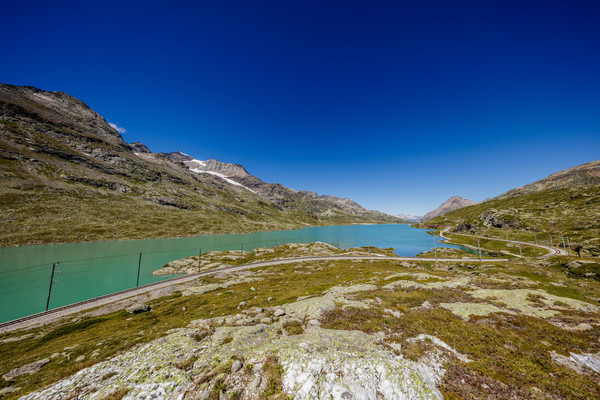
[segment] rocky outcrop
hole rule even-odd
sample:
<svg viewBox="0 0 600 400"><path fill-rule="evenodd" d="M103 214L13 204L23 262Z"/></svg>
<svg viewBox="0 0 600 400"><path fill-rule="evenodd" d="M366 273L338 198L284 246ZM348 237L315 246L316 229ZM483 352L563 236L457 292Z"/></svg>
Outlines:
<svg viewBox="0 0 600 400"><path fill-rule="evenodd" d="M449 199L443 203L436 209L424 215L421 220L426 221L438 216L444 215L445 213L462 208L472 205L478 204L477 202L464 198L458 196L454 196Z"/></svg>
<svg viewBox="0 0 600 400"><path fill-rule="evenodd" d="M20 367L12 370L6 374L3 375L3 379L6 381L9 381L19 376L26 374L33 374L51 361L47 358L40 360Z"/></svg>
<svg viewBox="0 0 600 400"><path fill-rule="evenodd" d="M148 154L152 153L145 145L140 142L135 142L130 144L131 149L136 153L141 154Z"/></svg>
<svg viewBox="0 0 600 400"><path fill-rule="evenodd" d="M151 309L152 308L148 305L144 304L135 304L125 309L130 314L138 314L150 311Z"/></svg>
<svg viewBox="0 0 600 400"><path fill-rule="evenodd" d="M358 331L323 329L317 319L321 311L333 307L335 302L347 302L345 295L377 287L373 285L356 285L348 287L331 288L323 297L313 297L309 307L308 299L282 307L265 309L258 307L245 309L236 315L193 321L185 328L180 328L162 338L134 348L109 360L100 362L46 388L26 395L22 399L61 399L67 394L76 393L80 399L100 399L115 393L126 394L128 399L159 398L194 399L235 394L235 398L251 400L266 398L276 386L284 395L297 399L331 398L336 399L396 399L400 398L423 399L441 399L442 395L437 387L444 372L442 368L444 358L433 358L417 362L406 359L392 346L383 341L381 335L371 335ZM431 336L426 339L446 351L456 351L440 340Z"/></svg>

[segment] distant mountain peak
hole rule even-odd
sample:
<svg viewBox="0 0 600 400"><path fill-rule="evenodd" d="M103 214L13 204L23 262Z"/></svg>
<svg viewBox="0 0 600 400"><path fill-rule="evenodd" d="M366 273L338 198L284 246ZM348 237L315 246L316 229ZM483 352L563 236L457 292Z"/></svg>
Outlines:
<svg viewBox="0 0 600 400"><path fill-rule="evenodd" d="M421 221L423 217L422 216L418 216L407 214L396 214L395 216L402 219L406 221L413 222L417 222Z"/></svg>
<svg viewBox="0 0 600 400"><path fill-rule="evenodd" d="M423 216L422 221L426 221L435 217L440 216L448 212L458 209L466 207L472 205L478 204L477 202L458 196L453 196L440 205L439 207Z"/></svg>

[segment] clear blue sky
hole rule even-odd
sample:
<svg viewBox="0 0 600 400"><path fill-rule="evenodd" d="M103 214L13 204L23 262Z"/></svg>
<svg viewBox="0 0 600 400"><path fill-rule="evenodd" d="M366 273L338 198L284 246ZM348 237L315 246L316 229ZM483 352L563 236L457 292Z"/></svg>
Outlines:
<svg viewBox="0 0 600 400"><path fill-rule="evenodd" d="M424 214L455 194L479 201L569 167L600 159L600 2L586 1L335 1L200 1L196 2L136 1L4 1L0 17L1 51L0 82L66 92L82 100L110 121L127 130L123 135L127 142L142 141L154 152L180 150L199 159L213 158L241 164L264 181L354 199L368 208L387 212Z"/></svg>

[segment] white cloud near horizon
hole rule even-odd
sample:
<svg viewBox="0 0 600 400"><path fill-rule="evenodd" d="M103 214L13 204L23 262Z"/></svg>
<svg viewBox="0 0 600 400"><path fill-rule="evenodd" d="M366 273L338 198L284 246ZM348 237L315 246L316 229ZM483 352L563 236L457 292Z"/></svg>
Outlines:
<svg viewBox="0 0 600 400"><path fill-rule="evenodd" d="M124 128L114 123L109 122L109 125L116 130L119 134L123 134L127 132L128 131Z"/></svg>

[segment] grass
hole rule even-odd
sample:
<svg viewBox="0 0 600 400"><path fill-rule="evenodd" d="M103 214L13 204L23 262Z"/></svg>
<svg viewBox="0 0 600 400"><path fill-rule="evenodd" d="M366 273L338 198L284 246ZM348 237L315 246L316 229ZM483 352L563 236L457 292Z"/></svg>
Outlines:
<svg viewBox="0 0 600 400"><path fill-rule="evenodd" d="M600 256L600 190L600 185L545 190L537 193L530 193L510 198L496 199L450 212L426 222L427 224L448 226L454 228L462 226L465 234L470 232L497 238L505 239L508 234L508 239L545 243L551 240L555 246L562 246L562 236L568 237L573 251L578 243L584 247L582 255ZM496 227L486 222L489 216L494 216L503 223L503 227ZM471 228L465 228L465 224L469 224Z"/></svg>
<svg viewBox="0 0 600 400"><path fill-rule="evenodd" d="M471 298L469 287L437 290L411 289L384 290L383 286L393 281L384 278L397 272L430 274L430 279L406 278L411 280L430 282L467 276L471 278L471 286L515 289L521 286L546 290L550 293L591 302L600 289L600 283L591 278L567 274L565 264L574 258L554 257L541 263L537 260L516 259L488 265L477 265L475 269L459 268L456 262L437 263L416 261L409 268L390 261L363 262L351 261L304 262L250 270L252 274L264 278L259 282L242 283L196 296L182 296L178 293L151 301L152 311L131 316L123 311L60 325L51 325L26 331L0 335L0 340L30 332L37 337L0 345L0 374L56 353L70 353L70 361L62 356L57 357L35 374L18 377L12 382L0 382L0 387L19 386L24 388L6 398L14 398L52 383L98 361L108 359L139 344L161 337L170 329L186 326L191 320L238 314L237 304L246 300L247 307L284 304L306 295L318 295L334 286L369 282L376 283L376 290L355 294L354 300L369 301L370 309L339 308L325 314L321 321L324 328L363 331L369 333L386 332L390 340L400 341L403 356L415 360L432 351L432 345L424 342L410 342L405 339L424 333L436 336L475 361L466 365L455 360L447 364L442 389L446 398L485 398L482 383L494 391L506 386L508 392L523 396L534 387L562 398L599 398L598 386L587 375L581 376L551 361L550 350L564 355L600 351L600 327L581 332L564 330L543 319L520 315L492 314L486 317L471 317L467 322L438 305L442 303L484 301ZM268 373L267 392L271 398L284 398L281 388L281 369L274 354L265 369ZM597 320L597 316L565 311L560 319L571 324ZM289 334L302 334L302 324L298 321L291 321L282 327ZM191 357L178 362L177 368L188 370L195 360ZM211 332L201 331L195 339L201 341ZM401 318L393 317L386 309L400 311ZM204 283L216 282L218 278L213 276L202 279ZM73 362L80 355L87 356L84 363ZM94 351L100 355L94 359L89 358ZM421 308L425 302L429 303L430 309ZM249 373L251 367L248 363L244 370Z"/></svg>

